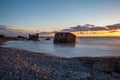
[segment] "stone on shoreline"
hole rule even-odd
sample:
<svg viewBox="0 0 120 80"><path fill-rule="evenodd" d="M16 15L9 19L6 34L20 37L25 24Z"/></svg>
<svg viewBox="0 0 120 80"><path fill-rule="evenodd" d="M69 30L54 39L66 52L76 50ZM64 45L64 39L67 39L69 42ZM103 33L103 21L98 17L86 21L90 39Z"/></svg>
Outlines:
<svg viewBox="0 0 120 80"><path fill-rule="evenodd" d="M111 74L113 72L120 73L120 57L91 57L85 58L87 57L83 57L81 58L76 58L79 60L84 62L88 65L93 67L94 69L98 70Z"/></svg>

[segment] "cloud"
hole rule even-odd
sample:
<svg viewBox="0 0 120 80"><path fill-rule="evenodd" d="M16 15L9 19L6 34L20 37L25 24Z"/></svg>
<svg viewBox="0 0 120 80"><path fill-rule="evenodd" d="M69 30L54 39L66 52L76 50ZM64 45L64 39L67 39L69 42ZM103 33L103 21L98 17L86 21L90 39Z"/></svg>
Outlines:
<svg viewBox="0 0 120 80"><path fill-rule="evenodd" d="M0 25L0 30L4 30L9 26L4 25Z"/></svg>
<svg viewBox="0 0 120 80"><path fill-rule="evenodd" d="M120 29L120 23L118 24L110 25L106 26L107 28L111 30Z"/></svg>
<svg viewBox="0 0 120 80"><path fill-rule="evenodd" d="M13 36L24 35L22 36L26 35L25 36L29 34L27 33L31 33L29 31L20 29L16 29L13 27L12 26L0 25L0 34L6 35L9 36Z"/></svg>
<svg viewBox="0 0 120 80"><path fill-rule="evenodd" d="M92 31L96 31L103 30L107 30L107 28L105 27L94 27L89 29Z"/></svg>
<svg viewBox="0 0 120 80"><path fill-rule="evenodd" d="M71 27L71 29L81 31L88 30L89 28L89 26L84 26L78 25L74 27Z"/></svg>
<svg viewBox="0 0 120 80"><path fill-rule="evenodd" d="M79 25L72 27L69 28L71 29L65 29L62 31L66 31L64 30L69 31L86 31L91 30L92 31L101 30L105 30L107 28L103 27L99 27L94 25L88 24L84 24L86 25L81 26L83 25Z"/></svg>
<svg viewBox="0 0 120 80"><path fill-rule="evenodd" d="M68 29L63 29L63 31L89 31L87 30L91 31L95 31L108 30L113 30L120 29L120 24L109 25L104 27L92 25L91 24L87 24L82 26L80 25L76 25L78 26L71 27Z"/></svg>
<svg viewBox="0 0 120 80"><path fill-rule="evenodd" d="M45 35L53 33L54 32L39 32L39 35Z"/></svg>

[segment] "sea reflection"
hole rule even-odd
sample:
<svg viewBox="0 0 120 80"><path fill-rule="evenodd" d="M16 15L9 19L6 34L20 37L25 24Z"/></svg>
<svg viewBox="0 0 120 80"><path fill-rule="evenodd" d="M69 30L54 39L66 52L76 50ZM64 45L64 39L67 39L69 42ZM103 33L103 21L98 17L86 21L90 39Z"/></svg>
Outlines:
<svg viewBox="0 0 120 80"><path fill-rule="evenodd" d="M70 57L86 56L120 56L120 38L80 38L80 41L75 43L67 44L55 44L54 45L53 40L43 40L45 39L36 42L32 41L9 41L3 45L1 46L4 47L11 47L20 49L33 50L31 51L41 52L48 53L59 56Z"/></svg>
<svg viewBox="0 0 120 80"><path fill-rule="evenodd" d="M62 43L61 43L54 44L54 47L59 47L57 46L62 47L68 47L77 48L78 44L77 46L77 43L70 43L66 44Z"/></svg>

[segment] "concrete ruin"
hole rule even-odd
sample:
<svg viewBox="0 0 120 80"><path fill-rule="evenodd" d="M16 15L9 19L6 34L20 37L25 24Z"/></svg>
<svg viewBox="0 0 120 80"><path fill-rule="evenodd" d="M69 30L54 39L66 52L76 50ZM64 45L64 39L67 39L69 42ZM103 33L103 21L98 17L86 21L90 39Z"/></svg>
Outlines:
<svg viewBox="0 0 120 80"><path fill-rule="evenodd" d="M75 43L76 41L76 35L72 34L74 33L68 32L56 32L55 35L54 39L54 43Z"/></svg>
<svg viewBox="0 0 120 80"><path fill-rule="evenodd" d="M33 35L29 34L29 39L27 40L39 41L39 34L35 33L37 34Z"/></svg>

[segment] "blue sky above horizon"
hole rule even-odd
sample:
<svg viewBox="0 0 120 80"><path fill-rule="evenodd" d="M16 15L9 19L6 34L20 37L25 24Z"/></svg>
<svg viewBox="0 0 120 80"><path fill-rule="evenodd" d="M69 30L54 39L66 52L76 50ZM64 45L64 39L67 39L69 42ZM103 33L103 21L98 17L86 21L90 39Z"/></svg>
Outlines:
<svg viewBox="0 0 120 80"><path fill-rule="evenodd" d="M120 0L0 0L0 24L4 25L15 26L15 28L26 29L30 29L44 31L51 31L58 30L69 27L78 25L91 24L101 26L109 25L113 24L120 23Z"/></svg>

